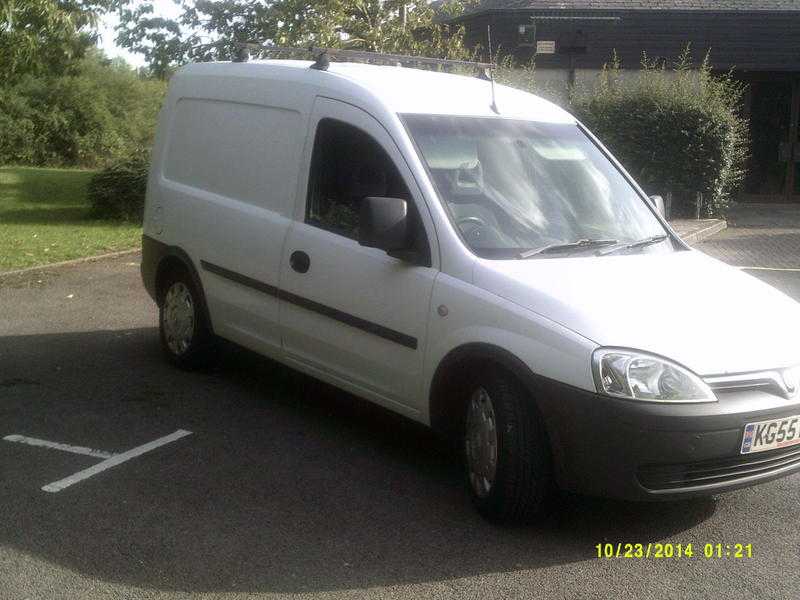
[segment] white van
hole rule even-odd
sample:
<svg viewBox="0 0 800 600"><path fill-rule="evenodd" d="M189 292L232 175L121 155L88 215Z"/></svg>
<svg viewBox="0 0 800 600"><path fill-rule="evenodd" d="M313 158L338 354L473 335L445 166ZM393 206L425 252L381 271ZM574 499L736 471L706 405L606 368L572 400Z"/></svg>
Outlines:
<svg viewBox="0 0 800 600"><path fill-rule="evenodd" d="M188 65L174 75L160 119L147 192L142 267L144 284L159 306L163 351L179 367L202 365L217 338L225 338L428 425L460 442L470 492L481 514L496 520L518 520L536 514L553 488L632 499L675 499L751 485L800 470L800 306L756 279L688 248L666 224L659 210L604 147L571 114L535 96L498 85L493 105L491 83L482 79L393 66L270 60Z"/></svg>

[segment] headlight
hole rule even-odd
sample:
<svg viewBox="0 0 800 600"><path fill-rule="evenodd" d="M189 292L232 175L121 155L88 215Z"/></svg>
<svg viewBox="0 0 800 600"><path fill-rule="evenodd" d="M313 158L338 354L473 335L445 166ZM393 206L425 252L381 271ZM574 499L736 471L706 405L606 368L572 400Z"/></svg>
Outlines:
<svg viewBox="0 0 800 600"><path fill-rule="evenodd" d="M669 403L685 402L689 403L718 401L713 392L705 382L689 370L669 360L643 353L622 349L600 348L593 353L592 362L593 374L598 393L635 400Z"/></svg>

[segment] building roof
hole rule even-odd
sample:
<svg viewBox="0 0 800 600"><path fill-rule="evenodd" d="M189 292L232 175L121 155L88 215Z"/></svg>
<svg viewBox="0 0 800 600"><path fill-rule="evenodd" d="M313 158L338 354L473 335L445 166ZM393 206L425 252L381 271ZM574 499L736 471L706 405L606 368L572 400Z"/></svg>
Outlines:
<svg viewBox="0 0 800 600"><path fill-rule="evenodd" d="M767 11L800 11L800 0L484 0L466 13L511 10L600 10L609 11L648 10L681 11L695 10L713 12L742 11L746 12Z"/></svg>
<svg viewBox="0 0 800 600"><path fill-rule="evenodd" d="M614 56L627 68L634 68L641 63L642 55L671 62L677 61L689 47L696 63L708 55L713 68L723 70L778 72L800 72L800 54L797 50L797 33L800 29L800 0L482 0L472 11L450 19L450 23L464 23L467 45L471 47L484 46L490 25L494 45L524 62L536 55L537 69L573 68L599 69ZM533 39L555 41L556 51L550 54L537 54ZM536 29L519 28L534 21Z"/></svg>

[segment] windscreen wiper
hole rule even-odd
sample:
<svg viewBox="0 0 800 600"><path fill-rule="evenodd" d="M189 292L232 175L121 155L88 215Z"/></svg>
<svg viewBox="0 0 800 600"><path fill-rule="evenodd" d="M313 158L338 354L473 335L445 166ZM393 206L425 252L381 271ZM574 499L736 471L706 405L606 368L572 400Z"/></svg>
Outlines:
<svg viewBox="0 0 800 600"><path fill-rule="evenodd" d="M537 255L562 252L567 252L573 250L583 250L592 248L619 244L619 241L615 239L583 239L573 242L548 245L540 248L523 251L519 256L520 259L526 259Z"/></svg>
<svg viewBox="0 0 800 600"><path fill-rule="evenodd" d="M602 255L610 254L620 250L640 248L660 243L666 240L669 236L665 234L651 236L631 243L622 243L602 251L597 254Z"/></svg>

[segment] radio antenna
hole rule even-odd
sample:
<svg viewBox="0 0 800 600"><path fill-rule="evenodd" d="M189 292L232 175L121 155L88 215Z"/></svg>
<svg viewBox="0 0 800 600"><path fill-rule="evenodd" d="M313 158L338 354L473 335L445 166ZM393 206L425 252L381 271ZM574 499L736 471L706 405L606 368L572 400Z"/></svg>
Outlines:
<svg viewBox="0 0 800 600"><path fill-rule="evenodd" d="M491 87L491 103L490 107L492 111L499 115L499 110L496 103L494 75L494 61L492 55L491 24L487 24L488 56L490 65L488 69L489 73L489 79Z"/></svg>

